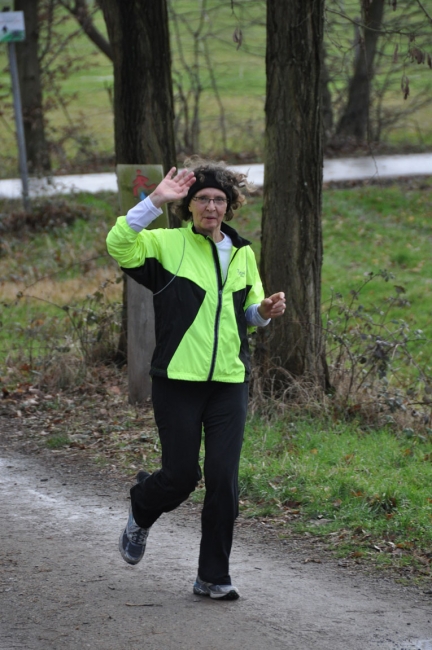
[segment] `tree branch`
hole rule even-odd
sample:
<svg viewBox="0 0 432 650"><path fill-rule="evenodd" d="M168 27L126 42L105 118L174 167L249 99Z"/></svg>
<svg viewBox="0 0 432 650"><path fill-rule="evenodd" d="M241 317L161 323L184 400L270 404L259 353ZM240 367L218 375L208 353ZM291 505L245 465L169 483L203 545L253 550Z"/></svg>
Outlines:
<svg viewBox="0 0 432 650"><path fill-rule="evenodd" d="M84 31L93 43L112 61L113 57L111 45L107 39L103 35L95 26L91 14L89 13L86 0L76 0L73 6L66 0L60 0L60 4L74 16Z"/></svg>
<svg viewBox="0 0 432 650"><path fill-rule="evenodd" d="M366 24L361 20L357 18L352 18L345 13L327 8L325 12L339 16L356 26L363 29L368 31L377 33L379 35L390 35L411 36L412 32L400 30L381 29L373 28ZM420 0L415 0L418 2Z"/></svg>
<svg viewBox="0 0 432 650"><path fill-rule="evenodd" d="M420 0L416 0L418 5L425 15L431 24L432 24L432 17L428 12L426 8L425 8Z"/></svg>

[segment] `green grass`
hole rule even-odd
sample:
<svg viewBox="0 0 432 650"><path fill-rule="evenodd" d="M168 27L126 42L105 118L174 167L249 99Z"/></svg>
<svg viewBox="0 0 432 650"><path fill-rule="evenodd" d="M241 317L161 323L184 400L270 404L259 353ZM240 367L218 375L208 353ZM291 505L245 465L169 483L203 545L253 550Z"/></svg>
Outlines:
<svg viewBox="0 0 432 650"><path fill-rule="evenodd" d="M50 436L46 439L46 443L47 448L53 450L62 448L67 445L68 445L70 441L67 435L63 434L55 434Z"/></svg>
<svg viewBox="0 0 432 650"><path fill-rule="evenodd" d="M68 328L64 324L66 314L56 306L43 301L28 299L24 298L11 303L5 302L0 307L0 317L1 321L0 334L0 351L4 353L8 351L31 350L41 352L46 346L46 341L51 340L54 333L59 336L61 332L66 333Z"/></svg>
<svg viewBox="0 0 432 650"><path fill-rule="evenodd" d="M323 209L323 226L325 246L325 291L328 291L328 286L337 281L340 290L340 269L349 270L347 277L352 287L353 280L361 280L363 272L385 268L397 274L399 280L406 281L413 286L421 284L424 277L424 290L429 289L427 279L431 277L432 265L430 250L432 239L432 227L429 216L432 206L432 182L425 180L420 189L405 183L400 186L396 184L383 188L378 186L360 187L344 190L329 190L324 192Z"/></svg>
<svg viewBox="0 0 432 650"><path fill-rule="evenodd" d="M324 194L323 218L324 257L322 291L322 300L324 311L328 306L332 293L339 292L347 303L351 298L350 291L360 286L365 281L365 274L378 272L385 269L393 276L386 282L382 279L374 280L360 294L356 304L369 309L375 305L380 310L374 314L374 320L379 320L381 314L387 311L389 298L393 296L393 304L388 313L387 321L405 322L413 335L416 330L422 330L424 334L418 337L429 339L427 343L413 342L410 346L411 351L423 356L424 363L432 357L432 224L429 217L432 205L432 181L423 181L420 188L414 183L394 184L384 188L377 186L359 187L348 190L327 190Z"/></svg>
<svg viewBox="0 0 432 650"><path fill-rule="evenodd" d="M50 110L46 115L48 121L47 134L50 140L61 143L67 158L77 158L76 162L92 153L102 155L113 154L113 114L107 88L112 88L113 80L112 63L91 42L83 33L69 43L57 60L64 70L71 70L63 79L59 79L62 95L67 101L66 111L59 107ZM3 116L10 128L2 128L0 139L2 151L1 177L16 176L18 172L16 159L17 155L12 110L10 106ZM0 96L9 94L6 100L10 102L10 76L7 72L7 52L5 46L0 45L0 82L3 86ZM70 17L60 28L61 34L67 37L78 28L76 21ZM54 153L53 161L56 171L68 171L68 160L64 170L61 157L57 158ZM106 33L104 22L101 13L96 24L102 32ZM53 95L53 86L47 86L44 90L44 100ZM57 48L55 35L49 51L54 52ZM63 9L59 8L57 14L68 14Z"/></svg>
<svg viewBox="0 0 432 650"><path fill-rule="evenodd" d="M3 290L3 300L0 304L0 356L25 350L33 357L51 349L67 346L67 337L71 329L70 317L73 313L64 311L67 306L81 306L92 301L85 296L91 295L107 280L115 282L118 275L117 264L107 255L105 241L107 232L114 222L118 209L116 196L109 193L102 193L96 196L84 194L60 202L57 209L53 209L53 202L48 201L49 214L59 222L53 227L48 224L43 231L23 230L18 237L14 236L2 237L0 260L0 280ZM70 213L77 212L77 219L69 226L60 223L66 206ZM0 208L2 212L17 210L17 202L4 201ZM38 209L44 215L43 203Z"/></svg>
<svg viewBox="0 0 432 650"><path fill-rule="evenodd" d="M261 513L262 499L267 515L288 510L299 510L302 515L301 527L313 525L322 518L326 519L327 532L346 526L351 528L360 527L399 542L406 541L408 535L414 538L421 537L428 543L432 542L432 503L431 490L432 468L432 439L422 440L417 437L398 437L384 430L363 433L355 426L344 424L329 426L316 420L278 420L265 426L258 418L249 423L246 433L240 473L241 494L245 502L252 499L255 512Z"/></svg>
<svg viewBox="0 0 432 650"><path fill-rule="evenodd" d="M416 564L415 554L426 553L432 542L432 438L427 439L399 436L385 430L363 433L354 425L327 423L307 418L276 420L266 425L257 418L248 423L240 468L241 512L244 517L263 517L278 527L282 539L286 533L319 535L329 543L329 549L344 557L366 558L372 555L380 564L400 567ZM429 576L427 566L418 567Z"/></svg>

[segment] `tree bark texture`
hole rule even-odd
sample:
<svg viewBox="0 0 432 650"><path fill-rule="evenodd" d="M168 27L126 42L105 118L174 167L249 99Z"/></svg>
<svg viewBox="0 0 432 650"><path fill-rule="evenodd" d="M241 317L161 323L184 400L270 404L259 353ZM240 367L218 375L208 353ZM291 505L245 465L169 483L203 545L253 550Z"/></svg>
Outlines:
<svg viewBox="0 0 432 650"><path fill-rule="evenodd" d="M362 8L362 21L363 29L354 65L354 72L349 84L347 104L338 124L336 131L336 139L353 138L358 142L364 142L368 133L370 104L371 100L371 87L374 71L373 65L384 12L385 0L361 0Z"/></svg>
<svg viewBox="0 0 432 650"><path fill-rule="evenodd" d="M266 296L278 291L285 291L287 305L284 317L275 320L270 327L262 331L258 348L271 365L282 368L291 376L310 380L323 386L325 382L325 364L322 348L320 305L322 256L321 205L323 156L322 149L322 113L321 109L322 83L321 78L324 0L267 0L267 39L266 68L267 74L265 168L261 264L261 270Z"/></svg>
<svg viewBox="0 0 432 650"><path fill-rule="evenodd" d="M113 56L114 70L114 119L116 164L162 164L166 173L176 162L174 128L174 115L171 73L170 49L166 0L100 0L106 23Z"/></svg>
<svg viewBox="0 0 432 650"><path fill-rule="evenodd" d="M25 41L16 43L18 71L19 75L24 128L28 168L30 173L41 173L49 171L51 167L48 146L45 134L40 66L38 56L38 0L15 0L15 10L24 12L26 35Z"/></svg>

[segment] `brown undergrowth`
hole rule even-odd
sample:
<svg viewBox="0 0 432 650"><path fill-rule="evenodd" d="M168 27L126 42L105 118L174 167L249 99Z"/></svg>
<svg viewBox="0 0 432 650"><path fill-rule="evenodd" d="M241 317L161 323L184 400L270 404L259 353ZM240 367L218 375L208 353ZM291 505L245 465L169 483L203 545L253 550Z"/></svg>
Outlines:
<svg viewBox="0 0 432 650"><path fill-rule="evenodd" d="M368 273L355 289L351 290L347 299L336 291L323 309L322 334L326 368L326 388L314 378L295 377L277 364L268 363L266 368L255 366L252 375L251 411L255 413L283 416L287 413L305 414L335 422L356 422L363 430L385 428L398 432L405 432L428 437L432 435L432 370L428 353L429 340L422 331L406 320L394 316L394 308L410 304L404 296L405 288L395 285L380 302L363 303L364 295L370 284L379 281L388 282L393 276L385 270L374 273Z"/></svg>

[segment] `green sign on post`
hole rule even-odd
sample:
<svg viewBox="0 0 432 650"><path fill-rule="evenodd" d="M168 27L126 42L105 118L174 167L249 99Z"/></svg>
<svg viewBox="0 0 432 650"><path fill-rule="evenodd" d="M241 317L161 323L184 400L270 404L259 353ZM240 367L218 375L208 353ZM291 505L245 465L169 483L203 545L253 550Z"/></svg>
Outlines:
<svg viewBox="0 0 432 650"><path fill-rule="evenodd" d="M24 11L1 11L1 5L0 8L0 42L17 42L25 40L25 34Z"/></svg>
<svg viewBox="0 0 432 650"><path fill-rule="evenodd" d="M149 375L150 365L155 343L153 298L151 291L140 285L131 278L127 276L127 352L129 395L129 403L134 404L143 404L151 394L151 380ZM116 169L118 182L121 211L124 216L133 207L151 193L164 176L162 165L133 165L119 164ZM160 228L169 227L168 214L166 206L162 215L153 221L148 228Z"/></svg>

